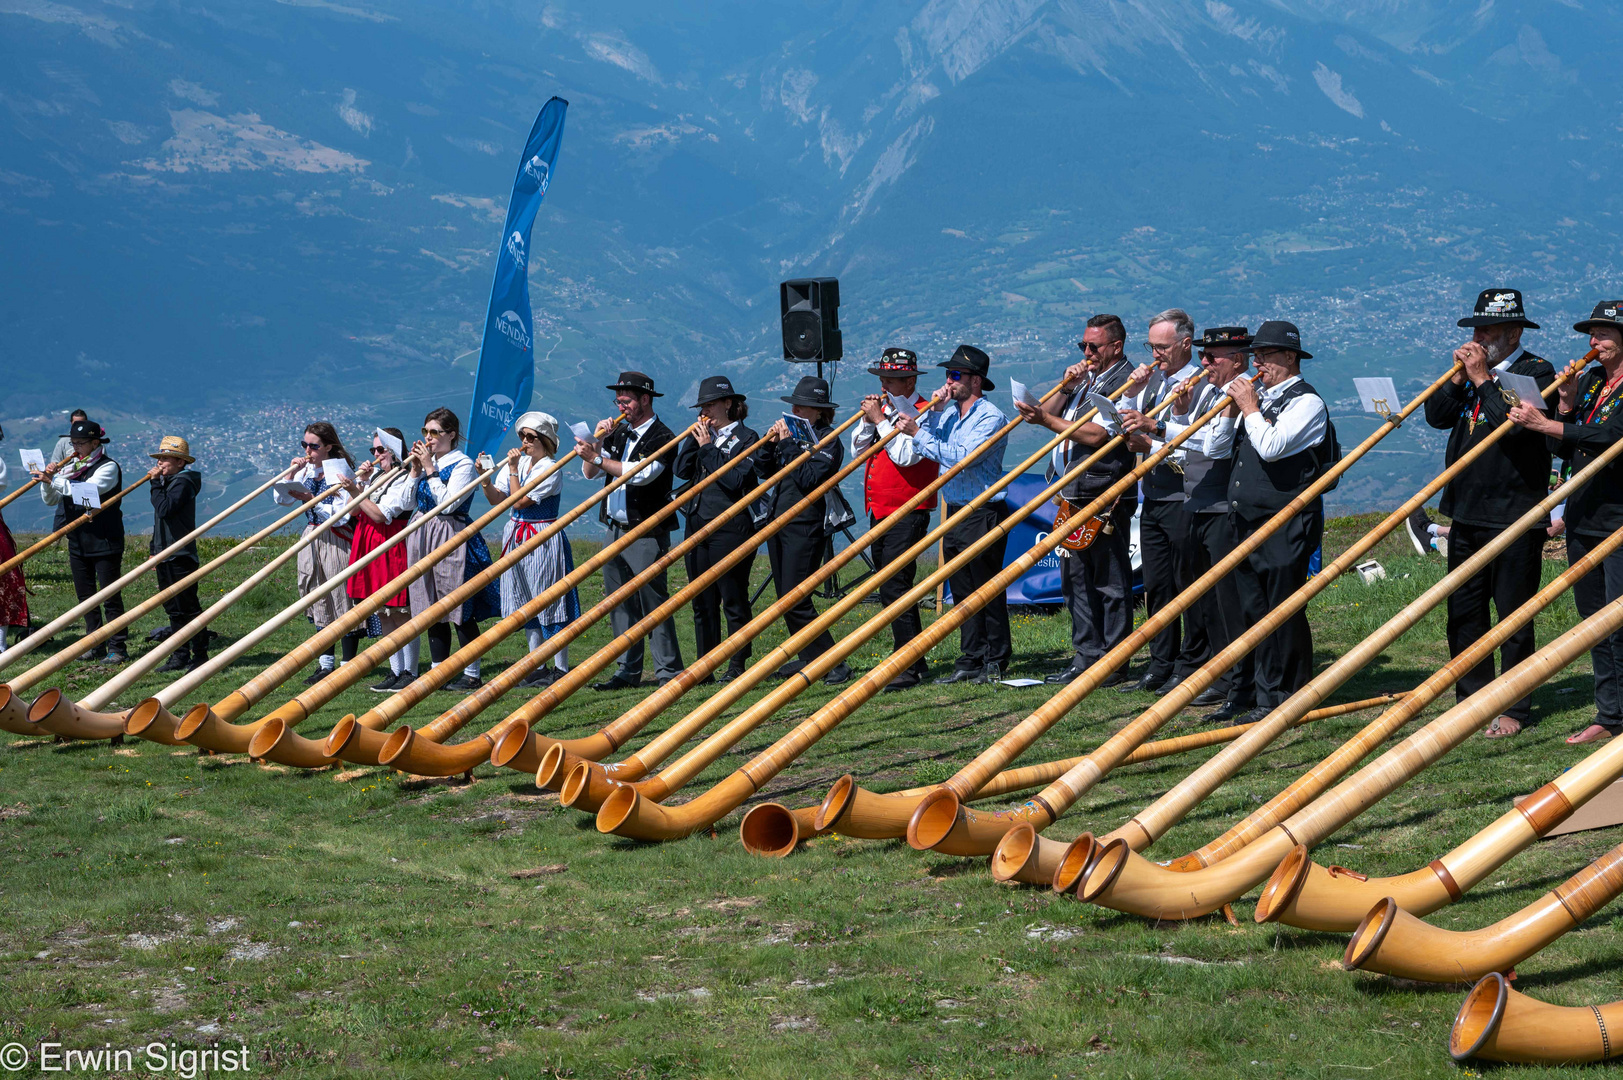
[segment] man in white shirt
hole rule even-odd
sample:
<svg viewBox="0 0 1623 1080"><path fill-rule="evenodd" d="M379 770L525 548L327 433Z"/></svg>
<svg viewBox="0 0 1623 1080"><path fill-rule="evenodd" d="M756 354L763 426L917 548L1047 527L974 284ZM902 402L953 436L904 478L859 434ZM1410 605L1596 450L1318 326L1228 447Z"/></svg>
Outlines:
<svg viewBox="0 0 1623 1080"><path fill-rule="evenodd" d="M1245 540L1317 480L1339 456L1325 401L1300 376L1300 363L1312 355L1301 348L1298 327L1286 321L1267 321L1259 328L1251 347L1263 391L1243 379L1230 384L1229 392L1240 415L1229 487L1230 515L1238 542ZM1323 499L1318 498L1269 535L1236 571L1247 626L1253 626L1307 582L1309 560L1322 541ZM1305 611L1298 611L1254 650L1258 707L1252 714L1258 719L1298 690L1311 678L1313 662L1311 631Z"/></svg>

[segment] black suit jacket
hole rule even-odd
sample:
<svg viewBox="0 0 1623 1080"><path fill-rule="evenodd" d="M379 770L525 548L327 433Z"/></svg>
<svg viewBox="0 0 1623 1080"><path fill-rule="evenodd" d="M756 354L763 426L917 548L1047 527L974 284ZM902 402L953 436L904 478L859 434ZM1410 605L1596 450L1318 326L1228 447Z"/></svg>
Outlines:
<svg viewBox="0 0 1623 1080"><path fill-rule="evenodd" d="M1462 523L1499 528L1511 525L1548 494L1552 454L1544 436L1517 428L1499 441L1446 486L1439 504L1441 512ZM1449 381L1425 402L1425 421L1434 428L1450 430L1444 462L1450 466L1508 418L1508 407L1497 387L1485 385L1480 396L1468 379L1458 386ZM1555 370L1545 359L1524 351L1508 369L1512 373L1533 377L1543 390L1555 379ZM1477 422L1473 431L1470 418L1477 412Z"/></svg>
<svg viewBox="0 0 1623 1080"><path fill-rule="evenodd" d="M740 422L732 430L726 440L702 446L691 436L684 439L678 450L675 466L675 477L687 486L701 481L717 472L733 459L754 449L759 439L757 433ZM761 447L751 460L737 465L685 505L686 535L690 536L724 512L761 482L756 460L767 453L767 448ZM728 521L721 532L751 532L753 527L749 511L745 509Z"/></svg>

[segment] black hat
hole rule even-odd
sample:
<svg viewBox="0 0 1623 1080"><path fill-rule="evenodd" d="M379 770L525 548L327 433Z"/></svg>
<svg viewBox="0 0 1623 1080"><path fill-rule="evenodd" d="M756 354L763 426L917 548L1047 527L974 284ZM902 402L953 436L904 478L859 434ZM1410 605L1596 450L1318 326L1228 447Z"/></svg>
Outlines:
<svg viewBox="0 0 1623 1080"><path fill-rule="evenodd" d="M937 365L938 367L963 371L980 376L982 380L982 390L989 391L995 389L995 385L987 376L989 365L989 358L985 352L973 346L960 344L949 359Z"/></svg>
<svg viewBox="0 0 1623 1080"><path fill-rule="evenodd" d="M1518 289L1488 289L1482 291L1477 298L1473 316L1459 319L1457 325L1461 327L1479 327L1506 324L1518 325L1530 329L1539 329L1539 325L1527 319L1524 311L1522 295Z"/></svg>
<svg viewBox="0 0 1623 1080"><path fill-rule="evenodd" d="M110 442L103 428L95 422L86 420L74 422L71 426L68 436L70 440L97 441L102 444L106 444Z"/></svg>
<svg viewBox="0 0 1623 1080"><path fill-rule="evenodd" d="M1590 333L1595 326L1609 326L1623 331L1623 321L1619 321L1619 314L1623 309L1623 300L1610 300L1597 303L1589 319L1575 323L1572 328L1579 333Z"/></svg>
<svg viewBox="0 0 1623 1080"><path fill-rule="evenodd" d="M1312 359L1312 354L1301 349L1299 330L1292 322L1275 320L1263 322L1252 341L1248 351L1254 352L1262 349L1277 348L1287 349L1295 352L1299 360Z"/></svg>
<svg viewBox="0 0 1623 1080"><path fill-rule="evenodd" d="M1207 327L1202 333L1202 337L1193 344L1195 350L1225 347L1232 348L1248 348L1253 340L1246 326Z"/></svg>
<svg viewBox="0 0 1623 1080"><path fill-rule="evenodd" d="M735 390L726 376L710 376L701 380L696 402L694 408L719 400L733 398L743 399L745 395Z"/></svg>
<svg viewBox="0 0 1623 1080"><path fill-rule="evenodd" d="M919 374L917 356L915 352L906 348L889 347L883 350L882 356L878 364L867 369L869 373L882 377L899 378L913 377Z"/></svg>
<svg viewBox="0 0 1623 1080"><path fill-rule="evenodd" d="M830 392L828 384L822 379L812 376L807 376L800 379L791 395L781 397L781 400L791 404L819 408L838 408L838 405L830 400Z"/></svg>
<svg viewBox="0 0 1623 1080"><path fill-rule="evenodd" d="M620 373L619 380L614 384L609 384L606 388L615 390L624 389L647 394L654 397L663 396L655 390L652 378L640 372L632 371L625 371Z"/></svg>

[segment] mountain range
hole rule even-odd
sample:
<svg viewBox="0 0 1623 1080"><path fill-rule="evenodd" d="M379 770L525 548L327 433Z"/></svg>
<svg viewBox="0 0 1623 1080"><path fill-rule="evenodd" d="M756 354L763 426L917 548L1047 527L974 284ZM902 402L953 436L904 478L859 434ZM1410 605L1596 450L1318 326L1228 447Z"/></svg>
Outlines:
<svg viewBox="0 0 1623 1080"><path fill-rule="evenodd" d="M532 117L553 93L571 101L564 145L530 252L540 406L568 420L604 415L613 374L630 367L656 376L666 412L683 412L701 375L724 370L755 397L781 394L805 369L780 361L776 283L789 276L838 276L847 356L835 378L836 399L849 404L867 383L861 368L886 345L910 345L933 365L962 340L986 347L998 371L1043 386L1069 361L1087 315L1112 310L1127 319L1136 357L1147 317L1177 304L1203 325L1292 318L1316 356L1305 373L1333 401L1347 444L1369 431L1350 386L1354 375L1389 374L1411 392L1441 373L1478 288L1520 286L1541 329L1526 344L1557 361L1583 351L1569 324L1618 287L1614 267L1620 101L1607 53L1587 46L1617 37L1623 17L1609 5L1493 0L930 0L899 3L705 4L322 0L0 0L0 416L8 457L56 432L64 409L82 405L131 442L170 427L195 436L212 479L226 487L286 461L304 416L332 415L357 443L373 422L412 430L427 407L444 402L465 415L507 191ZM1334 493L1343 509L1387 504L1436 470L1443 436L1412 424Z"/></svg>

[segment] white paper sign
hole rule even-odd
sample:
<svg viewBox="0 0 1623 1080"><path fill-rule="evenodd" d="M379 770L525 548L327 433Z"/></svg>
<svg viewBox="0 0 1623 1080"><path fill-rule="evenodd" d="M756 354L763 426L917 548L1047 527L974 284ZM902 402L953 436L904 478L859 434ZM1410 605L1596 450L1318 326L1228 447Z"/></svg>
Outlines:
<svg viewBox="0 0 1623 1080"><path fill-rule="evenodd" d="M329 458L322 462L325 484L329 487L339 486L341 481L353 478L354 474L347 462L340 458Z"/></svg>
<svg viewBox="0 0 1623 1080"><path fill-rule="evenodd" d="M98 488L94 483L82 482L70 482L70 498L73 503L82 507L94 510L102 508Z"/></svg>
<svg viewBox="0 0 1623 1080"><path fill-rule="evenodd" d="M1099 412L1095 422L1109 430L1114 434L1121 431L1122 418L1115 405L1108 397L1097 393L1088 393L1086 397L1087 404Z"/></svg>
<svg viewBox="0 0 1623 1080"><path fill-rule="evenodd" d="M1034 396L1027 385L1017 380L1010 379L1010 392L1013 399L1017 402L1022 402L1033 407L1040 407L1040 400Z"/></svg>
<svg viewBox="0 0 1623 1080"><path fill-rule="evenodd" d="M376 428L374 434L375 438L390 450L397 462L403 457L404 453L403 441L390 434L381 428Z"/></svg>
<svg viewBox="0 0 1623 1080"><path fill-rule="evenodd" d="M1530 376L1505 372L1497 372L1496 377L1501 386L1512 393L1523 402L1545 412L1549 412L1549 405L1542 397L1536 379Z"/></svg>
<svg viewBox="0 0 1623 1080"><path fill-rule="evenodd" d="M1354 379L1355 387L1359 395L1362 407L1365 411L1379 414L1400 412L1401 408L1394 382L1390 377L1362 377Z"/></svg>
<svg viewBox="0 0 1623 1080"><path fill-rule="evenodd" d="M910 403L887 392L886 398L890 406L895 412L898 418L907 419L916 419L917 412Z"/></svg>
<svg viewBox="0 0 1623 1080"><path fill-rule="evenodd" d="M24 469L31 472L44 470L46 466L46 460L41 450L37 449L19 449L19 456Z"/></svg>
<svg viewBox="0 0 1623 1080"><path fill-rule="evenodd" d="M592 428L585 423L577 422L569 425L571 432L577 440L590 443L594 441Z"/></svg>

